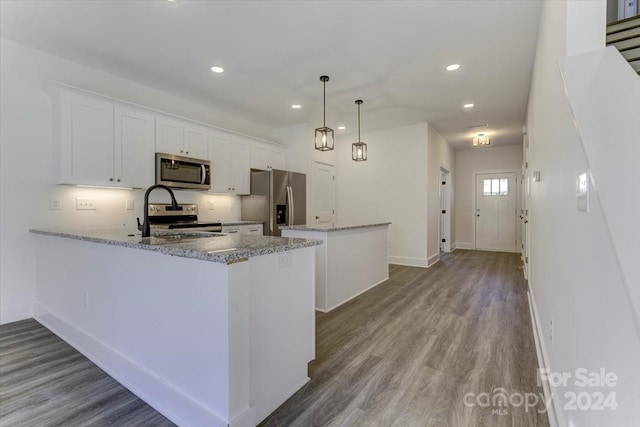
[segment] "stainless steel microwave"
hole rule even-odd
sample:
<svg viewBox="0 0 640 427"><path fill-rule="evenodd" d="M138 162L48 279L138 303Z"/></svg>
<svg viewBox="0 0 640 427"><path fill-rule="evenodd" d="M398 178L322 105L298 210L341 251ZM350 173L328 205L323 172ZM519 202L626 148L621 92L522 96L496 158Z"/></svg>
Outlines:
<svg viewBox="0 0 640 427"><path fill-rule="evenodd" d="M210 161L184 157L162 153L156 153L156 184L162 184L174 188L180 189L209 190L211 185Z"/></svg>

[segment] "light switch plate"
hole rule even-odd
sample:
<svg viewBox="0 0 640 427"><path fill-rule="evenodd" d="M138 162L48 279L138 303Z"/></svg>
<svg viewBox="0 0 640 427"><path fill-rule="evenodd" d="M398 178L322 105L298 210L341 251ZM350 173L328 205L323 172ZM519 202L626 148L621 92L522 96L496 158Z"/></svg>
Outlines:
<svg viewBox="0 0 640 427"><path fill-rule="evenodd" d="M50 210L60 210L61 208L61 202L59 198L50 198L49 205Z"/></svg>
<svg viewBox="0 0 640 427"><path fill-rule="evenodd" d="M589 173L585 172L578 175L576 179L576 190L577 210L581 212L589 212L589 202L590 184Z"/></svg>
<svg viewBox="0 0 640 427"><path fill-rule="evenodd" d="M292 262L292 254L293 253L289 252L278 253L278 269L281 269L286 268L291 266Z"/></svg>
<svg viewBox="0 0 640 427"><path fill-rule="evenodd" d="M209 210L213 210L215 209L215 205L213 201L210 201L208 202Z"/></svg>
<svg viewBox="0 0 640 427"><path fill-rule="evenodd" d="M134 200L132 199L127 199L126 202L126 210L134 210L134 205L135 207Z"/></svg>

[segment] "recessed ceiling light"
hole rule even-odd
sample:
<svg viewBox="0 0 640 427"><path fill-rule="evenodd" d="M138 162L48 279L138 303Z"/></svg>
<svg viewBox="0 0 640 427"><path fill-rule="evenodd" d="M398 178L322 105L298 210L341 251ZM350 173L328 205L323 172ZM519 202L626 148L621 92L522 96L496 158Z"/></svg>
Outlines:
<svg viewBox="0 0 640 427"><path fill-rule="evenodd" d="M215 73L223 73L224 71L225 70L221 67L217 66L213 66L212 68L211 66L211 71L213 71Z"/></svg>
<svg viewBox="0 0 640 427"><path fill-rule="evenodd" d="M345 130L346 128L346 126L342 125L341 125L336 128L339 130Z"/></svg>
<svg viewBox="0 0 640 427"><path fill-rule="evenodd" d="M466 108L470 108L474 107L474 104L472 103L466 103L468 104L464 104L463 107Z"/></svg>
<svg viewBox="0 0 640 427"><path fill-rule="evenodd" d="M301 109L302 107L301 105L297 104L292 104L291 107L293 109Z"/></svg>
<svg viewBox="0 0 640 427"><path fill-rule="evenodd" d="M460 67L460 65L458 64L452 64L448 66L447 65L446 70L450 71L454 71L459 69Z"/></svg>

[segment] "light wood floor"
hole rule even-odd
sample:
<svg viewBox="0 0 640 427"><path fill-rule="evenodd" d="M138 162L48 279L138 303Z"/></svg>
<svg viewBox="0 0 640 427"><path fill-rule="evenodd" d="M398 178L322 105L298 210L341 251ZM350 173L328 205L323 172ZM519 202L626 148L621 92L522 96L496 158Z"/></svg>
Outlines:
<svg viewBox="0 0 640 427"><path fill-rule="evenodd" d="M463 400L466 393L489 393L501 386L508 393L542 393L536 385L536 362L526 292L518 255L514 254L467 251L455 251L430 269L390 266L390 280L330 313L317 315L317 358L310 366L311 381L262 423L267 426L548 426L546 415L523 407L466 407ZM69 346L33 320L0 326L0 426L168 426L172 424ZM492 409L506 409L504 415L492 414Z"/></svg>
<svg viewBox="0 0 640 427"><path fill-rule="evenodd" d="M515 393L543 393L536 383L537 363L526 290L518 254L458 250L443 256L441 262L428 269L390 266L390 280L331 312L317 316L317 358L310 366L311 381L263 422L263 426L540 426L548 426L546 413L538 414L536 408L514 407L468 407L463 403L466 393L488 393L493 398L495 389L503 387L508 398ZM503 409L503 415L491 412ZM474 402L473 395L467 401Z"/></svg>

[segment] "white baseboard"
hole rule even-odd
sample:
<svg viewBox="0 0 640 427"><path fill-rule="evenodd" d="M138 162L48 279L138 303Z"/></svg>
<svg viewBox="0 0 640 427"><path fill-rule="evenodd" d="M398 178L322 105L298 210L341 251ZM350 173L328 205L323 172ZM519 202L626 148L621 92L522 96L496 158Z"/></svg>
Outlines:
<svg viewBox="0 0 640 427"><path fill-rule="evenodd" d="M325 313L333 310L353 299L375 287L389 279L389 277L386 277L386 278L376 283L356 294L352 296L346 300L324 311L322 309L316 308L317 311L320 311Z"/></svg>
<svg viewBox="0 0 640 427"><path fill-rule="evenodd" d="M428 267L428 260L421 258L402 257L394 256L389 256L389 263L391 264L407 266L420 267L424 267L424 268Z"/></svg>
<svg viewBox="0 0 640 427"><path fill-rule="evenodd" d="M39 303L34 303L35 319L85 356L137 396L173 422L180 426L197 426L228 427L228 423L174 386L144 367L139 365L82 330L72 325ZM242 426L248 425L255 422L254 418L250 423L243 422ZM174 408L169 412L168 407Z"/></svg>
<svg viewBox="0 0 640 427"><path fill-rule="evenodd" d="M454 243L450 245L450 251L448 252L452 252L456 250L457 248L457 247L456 243Z"/></svg>
<svg viewBox="0 0 640 427"><path fill-rule="evenodd" d="M229 422L229 427L255 427L257 421L256 418L256 413L255 408L251 407L246 409L241 413Z"/></svg>
<svg viewBox="0 0 640 427"><path fill-rule="evenodd" d="M26 304L22 304L9 306L0 308L0 325L1 325L31 318L33 318L33 305L31 302Z"/></svg>
<svg viewBox="0 0 640 427"><path fill-rule="evenodd" d="M475 249L475 245L473 243L467 242L456 242L455 244L456 248L461 249L467 250L471 250Z"/></svg>
<svg viewBox="0 0 640 427"><path fill-rule="evenodd" d="M539 369L548 369L551 373L551 368L544 343L544 339L534 298L529 285L528 293L527 291L529 302L531 319ZM547 412L550 427L559 427L557 407L555 399L556 393L547 380L542 382L545 401L550 402Z"/></svg>
<svg viewBox="0 0 640 427"><path fill-rule="evenodd" d="M431 267L432 266L436 263L440 261L440 254L438 253L427 259L427 267Z"/></svg>

